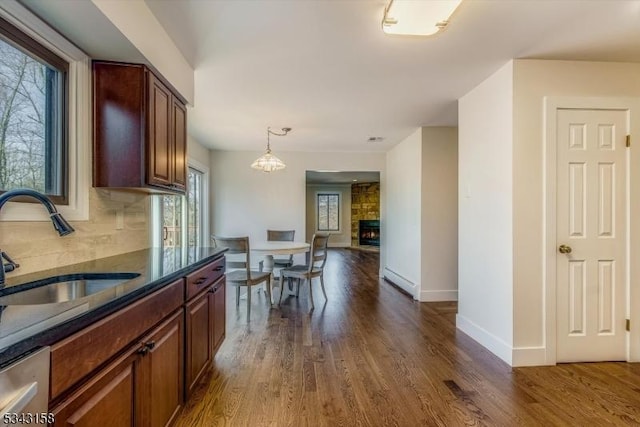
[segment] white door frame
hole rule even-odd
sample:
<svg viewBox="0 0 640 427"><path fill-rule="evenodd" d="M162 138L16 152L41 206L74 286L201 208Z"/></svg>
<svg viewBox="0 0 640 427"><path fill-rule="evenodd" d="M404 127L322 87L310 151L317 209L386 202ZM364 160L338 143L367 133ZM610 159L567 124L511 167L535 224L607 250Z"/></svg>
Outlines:
<svg viewBox="0 0 640 427"><path fill-rule="evenodd" d="M624 110L629 116L629 132L632 136L631 149L627 157L627 167L632 165L627 190L631 196L628 209L627 222L630 238L627 249L627 260L629 276L627 281L630 285L627 289L625 315L631 322L631 330L627 335L627 361L632 362L640 361L640 261L630 262L640 255L640 98L614 97L545 97L543 105L544 128L543 153L543 216L543 261L545 340L545 364L552 365L556 364L556 320L556 292L557 288L556 267L557 252L556 227L557 132L556 113L557 109L591 109ZM629 223L632 218L636 218L635 225Z"/></svg>

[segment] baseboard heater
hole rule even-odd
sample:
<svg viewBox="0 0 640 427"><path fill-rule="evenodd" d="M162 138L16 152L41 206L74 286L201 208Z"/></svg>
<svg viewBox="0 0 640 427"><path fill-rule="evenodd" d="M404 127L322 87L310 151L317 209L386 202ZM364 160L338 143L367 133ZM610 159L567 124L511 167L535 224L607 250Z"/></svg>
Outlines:
<svg viewBox="0 0 640 427"><path fill-rule="evenodd" d="M383 271L383 279L406 293L410 296L415 299L415 294L416 284L386 267L385 267Z"/></svg>

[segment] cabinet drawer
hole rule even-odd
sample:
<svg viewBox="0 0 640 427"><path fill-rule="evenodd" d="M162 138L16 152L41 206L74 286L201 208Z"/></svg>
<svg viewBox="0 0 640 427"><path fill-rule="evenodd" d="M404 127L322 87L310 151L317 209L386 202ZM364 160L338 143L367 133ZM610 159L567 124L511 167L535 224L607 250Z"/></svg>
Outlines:
<svg viewBox="0 0 640 427"><path fill-rule="evenodd" d="M186 277L186 300L188 300L199 293L207 287L215 282L216 280L224 275L225 265L225 258L222 257L208 264L204 267L192 273Z"/></svg>
<svg viewBox="0 0 640 427"><path fill-rule="evenodd" d="M130 344L156 324L180 307L183 301L183 279L179 279L148 296L105 318L67 338L53 345L51 353L51 367L50 398L55 399L59 395Z"/></svg>

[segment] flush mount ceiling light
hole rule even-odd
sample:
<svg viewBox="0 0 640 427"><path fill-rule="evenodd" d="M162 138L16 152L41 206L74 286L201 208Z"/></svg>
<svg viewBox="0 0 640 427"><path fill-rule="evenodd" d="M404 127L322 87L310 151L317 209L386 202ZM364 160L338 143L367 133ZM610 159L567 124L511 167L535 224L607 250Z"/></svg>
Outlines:
<svg viewBox="0 0 640 427"><path fill-rule="evenodd" d="M282 161L271 153L270 144L270 135L281 136L285 136L293 129L286 127L282 129L282 133L277 133L270 130L270 126L267 129L267 148L265 153L257 159L251 164L251 168L263 171L264 172L270 172L280 170L285 168L286 166Z"/></svg>
<svg viewBox="0 0 640 427"><path fill-rule="evenodd" d="M391 0L389 4L385 9L382 24L383 31L388 34L401 35L415 35L426 36L436 34L445 28L449 22L448 20L459 5L462 0Z"/></svg>

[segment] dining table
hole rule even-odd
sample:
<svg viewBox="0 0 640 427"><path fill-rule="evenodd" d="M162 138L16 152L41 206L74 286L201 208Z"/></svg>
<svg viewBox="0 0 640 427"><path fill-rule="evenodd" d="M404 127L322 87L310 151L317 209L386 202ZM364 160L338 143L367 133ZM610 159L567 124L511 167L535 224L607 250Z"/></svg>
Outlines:
<svg viewBox="0 0 640 427"><path fill-rule="evenodd" d="M286 255L310 252L310 244L305 242L291 241L252 241L250 250L258 255L264 256L264 271L269 272L273 272L274 264L274 255Z"/></svg>
<svg viewBox="0 0 640 427"><path fill-rule="evenodd" d="M280 287L280 282L278 278L274 277L273 273L274 265L274 255L286 255L304 253L310 252L310 244L305 242L293 241L252 241L250 250L257 255L264 256L263 271L272 273L272 287Z"/></svg>

